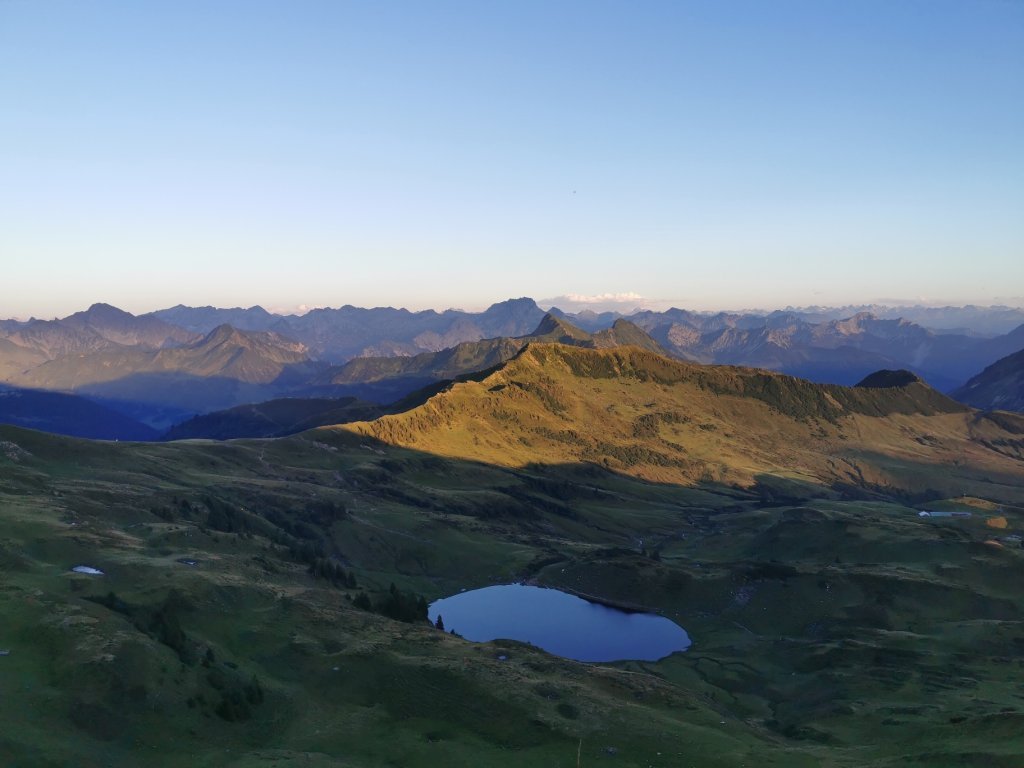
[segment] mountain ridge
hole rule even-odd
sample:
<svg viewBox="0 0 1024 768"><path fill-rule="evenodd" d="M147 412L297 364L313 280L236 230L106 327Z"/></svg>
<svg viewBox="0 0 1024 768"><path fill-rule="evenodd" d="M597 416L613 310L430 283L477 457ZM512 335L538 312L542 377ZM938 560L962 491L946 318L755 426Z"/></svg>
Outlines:
<svg viewBox="0 0 1024 768"><path fill-rule="evenodd" d="M951 393L955 399L977 408L988 410L1024 411L1024 348L995 362L967 381L965 385Z"/></svg>
<svg viewBox="0 0 1024 768"><path fill-rule="evenodd" d="M783 474L825 484L861 482L837 457L854 455L872 444L864 435L878 434L908 455L925 454L935 461L953 460L938 434L943 434L961 450L985 451L971 442L970 410L919 381L885 389L818 385L781 374L754 369L702 365L672 360L631 346L601 351L556 344L530 344L515 357L490 371L456 381L415 409L378 419L335 427L405 447L458 458L476 457L504 466L601 460L606 467L651 481L692 483L711 478L718 482L753 483L758 474ZM900 429L917 422L930 426L919 435L925 443L901 435ZM874 482L890 482L877 475Z"/></svg>

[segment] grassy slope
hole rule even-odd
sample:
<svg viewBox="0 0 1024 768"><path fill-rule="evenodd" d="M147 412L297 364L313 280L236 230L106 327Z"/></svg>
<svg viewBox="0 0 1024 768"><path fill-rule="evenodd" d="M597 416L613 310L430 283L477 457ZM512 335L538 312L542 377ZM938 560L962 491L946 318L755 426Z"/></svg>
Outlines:
<svg viewBox="0 0 1024 768"><path fill-rule="evenodd" d="M573 765L582 739L582 765L938 765L1017 765L1024 752L1020 739L1021 549L999 539L1024 527L1019 495L1023 472L1012 433L1017 426L958 413L896 416L884 427L862 414L795 419L772 413L762 398L675 392L689 383L666 384L597 378L538 396L527 371L509 367L490 376L515 375L502 389L491 379L460 384L404 418L456 412L450 399L473 416L484 464L386 444L349 430L324 429L282 440L131 445L83 442L0 426L0 567L3 571L0 675L16 696L0 697L0 759L11 765L325 765ZM313 579L285 545L316 536L375 595L392 582L431 597L520 577L677 616L695 640L692 650L659 662L592 666L553 658L523 645L476 644L356 610L347 599L355 593ZM652 482L643 475L667 468L643 463L605 469L538 439L536 464L514 444L505 460L488 446L501 429L513 441L544 420L550 395L575 414L580 431L591 408L614 446L640 415L686 406L717 427L674 436L664 430L689 423L644 422L629 439L662 451L665 439L712 452L721 476L679 474L685 484ZM875 500L853 501L816 481L833 474L804 444L852 445L850 462L916 490L889 462L897 460L922 488L937 487L942 452L920 436L959 440L958 480L978 489L972 517L923 520L881 487L860 487ZM249 720L228 722L216 714L221 700L250 684L255 674L264 694ZM834 391L834 399L863 411L893 407L905 393L891 397ZM489 423L472 403L507 391L526 393L501 402L516 418ZM713 386L748 384L790 410L814 395L791 401L734 370ZM83 597L110 592L138 609L132 618ZM184 632L185 642L153 627L159 610ZM210 527L216 511L241 522L232 533ZM104 569L103 578L68 574L80 562ZM448 444L469 452L467 438L451 426ZM742 435L731 418L750 420ZM841 426L848 441L828 436Z"/></svg>
<svg viewBox="0 0 1024 768"><path fill-rule="evenodd" d="M861 490L941 495L964 492L999 493L1024 501L1024 491L1013 487L1020 475L1020 454L996 451L972 437L978 416L920 383L897 389L862 389L810 384L787 376L751 369L702 366L670 360L633 348L596 352L555 345L532 346L510 363L481 378L454 384L422 407L372 422L338 427L437 455L475 459L507 467L585 461L647 480L672 483L721 482L751 486L764 475L830 486L858 486ZM1024 433L1023 421L1001 436L1011 442Z"/></svg>

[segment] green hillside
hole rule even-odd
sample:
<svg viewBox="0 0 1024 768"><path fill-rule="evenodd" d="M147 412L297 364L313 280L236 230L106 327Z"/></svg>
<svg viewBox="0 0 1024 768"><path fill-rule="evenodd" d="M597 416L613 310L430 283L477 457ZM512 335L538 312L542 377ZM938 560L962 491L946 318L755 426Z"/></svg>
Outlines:
<svg viewBox="0 0 1024 768"><path fill-rule="evenodd" d="M707 366L675 361L635 348L594 351L559 345L531 345L517 358L487 374L455 383L418 409L340 428L434 454L515 467L582 462L652 481L676 483L724 482L750 488L764 475L867 493L948 494L969 489L1024 498L1016 490L1004 489L1020 471L1019 434L1010 430L1003 448L992 448L990 437L980 437L991 425L968 409L918 381L895 387L845 387L817 384L762 370Z"/></svg>
<svg viewBox="0 0 1024 768"><path fill-rule="evenodd" d="M1018 765L1023 757L1019 657L1024 604L1019 588L1024 520L1024 421L1008 414L979 416L918 383L875 388L822 387L765 372L686 365L633 349L593 350L533 344L511 362L445 389L404 414L272 440L138 444L89 442L0 426L0 565L3 569L0 675L13 695L0 697L0 761L7 765L164 766L600 766L887 766ZM477 644L387 614L466 589L521 579L659 612L685 626L692 648L656 663L580 664L511 641ZM972 513L956 517L918 517L921 508ZM73 574L76 564L98 568L104 575Z"/></svg>

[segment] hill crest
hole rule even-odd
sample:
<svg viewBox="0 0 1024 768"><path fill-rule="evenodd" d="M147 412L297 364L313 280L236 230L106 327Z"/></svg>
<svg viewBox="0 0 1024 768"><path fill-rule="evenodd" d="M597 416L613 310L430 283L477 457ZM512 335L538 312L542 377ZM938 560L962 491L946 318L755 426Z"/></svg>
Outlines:
<svg viewBox="0 0 1024 768"><path fill-rule="evenodd" d="M336 427L398 445L443 455L507 465L594 463L649 480L692 483L708 480L750 484L761 474L782 474L830 483L851 481L850 470L838 457L872 449L879 439L915 454L925 444L904 433L920 435L943 461L953 461L946 451L956 446L966 451L968 409L925 385L892 389L865 389L819 384L768 371L675 361L636 347L593 349L550 343L530 343L514 358L482 373L455 381L412 410L374 420ZM947 441L934 436L947 432Z"/></svg>

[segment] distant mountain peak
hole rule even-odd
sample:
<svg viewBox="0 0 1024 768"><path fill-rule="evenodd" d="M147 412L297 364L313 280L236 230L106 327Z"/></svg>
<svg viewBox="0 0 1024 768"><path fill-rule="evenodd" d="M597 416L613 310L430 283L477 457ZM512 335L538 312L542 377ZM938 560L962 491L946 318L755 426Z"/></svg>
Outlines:
<svg viewBox="0 0 1024 768"><path fill-rule="evenodd" d="M86 310L74 313L63 320L66 322L71 321L95 322L96 321L108 323L115 322L128 322L136 319L136 316L128 312L110 304L104 303L94 303Z"/></svg>
<svg viewBox="0 0 1024 768"><path fill-rule="evenodd" d="M271 331L257 331L241 330L229 324L221 324L192 346L197 349L214 349L220 347L238 348L252 351L262 356L281 362L295 362L308 359L308 350L305 344Z"/></svg>
<svg viewBox="0 0 1024 768"><path fill-rule="evenodd" d="M239 330L230 324L224 323L211 330L198 344L203 345L221 344L229 342L244 343L248 340L248 335Z"/></svg>
<svg viewBox="0 0 1024 768"><path fill-rule="evenodd" d="M534 299L527 297L521 297L519 298L512 298L499 302L494 303L487 308L486 312L491 312L492 310L505 309L528 310L526 311L536 310L540 310Z"/></svg>
<svg viewBox="0 0 1024 768"><path fill-rule="evenodd" d="M591 338L589 334L573 325L563 318L548 311L543 317L531 336L538 337L554 336L563 337L567 337L573 339L584 339Z"/></svg>
<svg viewBox="0 0 1024 768"><path fill-rule="evenodd" d="M88 313L97 313L101 312L110 313L115 313L119 315L129 315L131 314L113 305L103 302L93 303L86 311Z"/></svg>
<svg viewBox="0 0 1024 768"><path fill-rule="evenodd" d="M643 332L639 326L628 319L620 317L614 320L612 327L614 329L634 329Z"/></svg>

